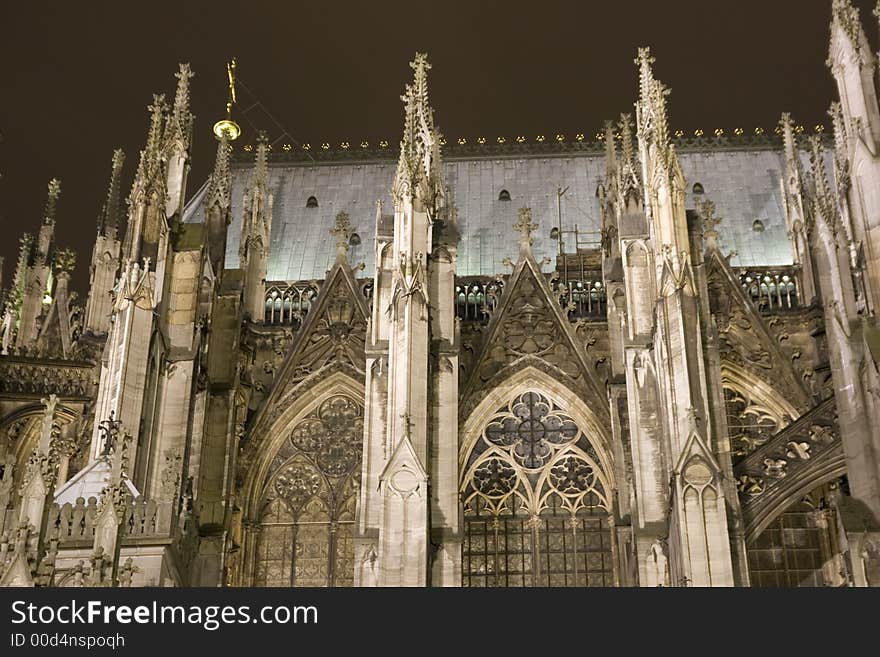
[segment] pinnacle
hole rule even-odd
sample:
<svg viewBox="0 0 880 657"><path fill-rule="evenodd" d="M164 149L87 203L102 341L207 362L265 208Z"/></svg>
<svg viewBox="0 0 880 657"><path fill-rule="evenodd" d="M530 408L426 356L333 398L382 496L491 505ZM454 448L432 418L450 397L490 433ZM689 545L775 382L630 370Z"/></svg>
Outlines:
<svg viewBox="0 0 880 657"><path fill-rule="evenodd" d="M519 221L512 226L520 235L520 248L521 254L530 253L533 240L531 233L538 228L538 224L532 223L532 208L524 207L519 210Z"/></svg>
<svg viewBox="0 0 880 657"><path fill-rule="evenodd" d="M350 216L344 212L340 212L336 215L334 228L330 229L329 233L336 238L337 260L344 260L349 247L349 240L351 225Z"/></svg>
<svg viewBox="0 0 880 657"><path fill-rule="evenodd" d="M830 197L830 191L825 164L824 155L824 149L822 145L820 136L816 135L811 135L808 139L810 150L810 160L814 182L816 190L816 195L820 198L826 198Z"/></svg>
<svg viewBox="0 0 880 657"><path fill-rule="evenodd" d="M210 185L208 195L208 203L211 204L218 202L224 207L228 207L229 203L230 171L229 173L229 157L230 147L227 133L223 132L218 140L218 149L213 172L210 181Z"/></svg>
<svg viewBox="0 0 880 657"><path fill-rule="evenodd" d="M48 182L48 196L44 214L43 224L47 224L54 223L57 205L57 201L60 195L61 188L61 184L59 180L54 178Z"/></svg>
<svg viewBox="0 0 880 657"><path fill-rule="evenodd" d="M169 138L177 137L188 143L193 119L190 109L189 81L194 75L188 63L181 63L175 76L178 80L173 107L172 114L169 120L170 132Z"/></svg>
<svg viewBox="0 0 880 657"><path fill-rule="evenodd" d="M192 71L189 63L180 63L178 72L174 74L178 81L174 106L176 111L179 109L184 110L188 109L189 101L189 80L195 76Z"/></svg>
<svg viewBox="0 0 880 657"><path fill-rule="evenodd" d="M852 4L851 0L832 0L831 37L829 56L826 63L829 68L833 67L833 62L835 46L835 26L839 26L845 36L850 42L852 48L860 60L863 56L862 49L866 41L860 19L859 10ZM879 9L875 9L876 16ZM880 2L877 7L880 8Z"/></svg>

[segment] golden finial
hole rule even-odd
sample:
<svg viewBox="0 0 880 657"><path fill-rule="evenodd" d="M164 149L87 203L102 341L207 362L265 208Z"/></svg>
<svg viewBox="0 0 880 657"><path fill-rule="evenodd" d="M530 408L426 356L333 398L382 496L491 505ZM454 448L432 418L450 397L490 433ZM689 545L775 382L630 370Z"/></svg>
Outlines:
<svg viewBox="0 0 880 657"><path fill-rule="evenodd" d="M236 102L236 83L235 76L236 60L234 57L227 65L228 89L228 96L226 106L226 118L219 121L214 124L213 131L217 138L221 139L224 134L229 141L234 141L241 133L241 127L231 118L231 111L232 107Z"/></svg>

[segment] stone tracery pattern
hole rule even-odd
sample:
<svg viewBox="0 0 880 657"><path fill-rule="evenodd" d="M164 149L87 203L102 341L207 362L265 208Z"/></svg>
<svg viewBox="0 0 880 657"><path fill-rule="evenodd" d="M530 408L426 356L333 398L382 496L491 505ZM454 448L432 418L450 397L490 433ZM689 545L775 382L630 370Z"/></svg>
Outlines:
<svg viewBox="0 0 880 657"><path fill-rule="evenodd" d="M487 345L483 361L479 366L479 376L482 381L487 381L504 366L523 357L531 356L541 358L573 379L579 379L580 373L575 357L553 314L550 300L540 291L540 284L530 270L524 270L513 292L517 301L512 305L494 343Z"/></svg>
<svg viewBox="0 0 880 657"><path fill-rule="evenodd" d="M609 585L613 583L608 525L608 484L594 448L574 419L543 394L535 391L527 391L516 396L489 420L468 457L462 491L464 501L466 536L463 557L463 582L471 586L564 586Z"/></svg>
<svg viewBox="0 0 880 657"><path fill-rule="evenodd" d="M337 394L327 398L293 428L271 464L264 496L265 500L254 577L255 586L351 586L353 578L353 544L352 537L355 500L360 474L360 459L363 430L363 410L360 403L345 395Z"/></svg>
<svg viewBox="0 0 880 657"><path fill-rule="evenodd" d="M724 390L728 428L730 434L731 446L735 459L742 458L768 442L773 436L790 423L792 418L782 416L731 387L725 386Z"/></svg>

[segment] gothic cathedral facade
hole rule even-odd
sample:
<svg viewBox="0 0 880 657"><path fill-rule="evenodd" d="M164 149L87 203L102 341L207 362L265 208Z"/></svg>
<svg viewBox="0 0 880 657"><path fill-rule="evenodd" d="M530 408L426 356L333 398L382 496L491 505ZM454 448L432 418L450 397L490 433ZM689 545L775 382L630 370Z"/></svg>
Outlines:
<svg viewBox="0 0 880 657"><path fill-rule="evenodd" d="M52 180L39 233L22 237L18 266L4 292L0 373L0 586L880 586L880 123L876 61L850 0L833 0L829 64L840 95L829 111L833 130L808 136L785 114L776 132L686 137L668 127L667 95L648 49L639 50L634 75L635 107L595 138L445 140L434 124L425 54L416 54L403 98L405 122L399 149L343 144L339 151L268 143L267 138L233 149L235 130L219 129L215 169L195 191L187 185L193 127L189 65L180 65L173 101L155 96L123 224L123 152L116 151L91 261L88 299L81 307L69 287L76 257L53 240L60 183Z"/></svg>

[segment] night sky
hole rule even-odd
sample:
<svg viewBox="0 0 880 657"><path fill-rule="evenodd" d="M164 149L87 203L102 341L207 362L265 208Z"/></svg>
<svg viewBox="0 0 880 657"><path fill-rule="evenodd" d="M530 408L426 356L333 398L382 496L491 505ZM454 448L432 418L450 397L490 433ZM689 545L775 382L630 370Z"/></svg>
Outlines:
<svg viewBox="0 0 880 657"><path fill-rule="evenodd" d="M85 293L96 219L105 195L112 150L120 146L126 151L126 195L146 135L148 106L155 91L173 97L178 62L189 61L193 67L192 100L196 120L189 190L192 194L210 173L215 149L210 127L223 113L226 93L225 62L234 55L238 60L240 109L259 101L298 142L399 141L403 116L399 95L412 74L408 64L416 50L427 51L433 67L428 81L439 127L447 137L595 133L605 120L630 110L638 92L634 57L638 46L649 45L656 59L655 74L671 87L671 128L686 131L762 127L771 131L784 110L808 127L827 122L825 113L835 91L826 65L831 0L671 0L651 2L542 1L538 2L303 2L299 0L264 2L131 2L90 0L81 2L9 2L4 5L0 73L0 226L0 256L6 256L3 284L7 286L14 271L20 233L38 228L50 177L62 180L55 242L79 251L73 287ZM875 41L877 21L870 13L874 0L857 0L870 38ZM257 108L247 117L280 141L282 132Z"/></svg>

